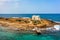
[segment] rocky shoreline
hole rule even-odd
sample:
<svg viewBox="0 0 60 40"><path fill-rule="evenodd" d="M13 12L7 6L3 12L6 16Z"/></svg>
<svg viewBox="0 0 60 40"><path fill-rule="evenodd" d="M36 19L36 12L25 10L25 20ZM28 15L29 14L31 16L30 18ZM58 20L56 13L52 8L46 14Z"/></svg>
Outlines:
<svg viewBox="0 0 60 40"><path fill-rule="evenodd" d="M0 26L1 26L5 28L7 28L11 30L18 31L30 31L38 33L43 33L41 32L46 30L46 28L54 27L54 25L60 25L60 23L57 23L50 20L45 19L37 20L33 20L30 18L0 18Z"/></svg>

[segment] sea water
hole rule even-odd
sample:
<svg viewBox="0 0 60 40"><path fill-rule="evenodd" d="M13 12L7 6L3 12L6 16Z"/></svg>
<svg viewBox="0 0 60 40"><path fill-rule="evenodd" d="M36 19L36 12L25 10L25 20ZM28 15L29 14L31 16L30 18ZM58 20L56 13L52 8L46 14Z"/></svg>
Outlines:
<svg viewBox="0 0 60 40"><path fill-rule="evenodd" d="M55 33L51 34L53 33L47 34L43 34L39 35L35 34L23 33L22 33L15 31L6 31L6 29L4 28L0 28L0 40L60 40L60 32ZM40 15L42 17L40 18L50 19L54 21L58 21L59 23L60 19L60 14L0 14L1 17L30 17L30 19L32 15Z"/></svg>
<svg viewBox="0 0 60 40"><path fill-rule="evenodd" d="M27 34L17 32L15 31L16 32L6 31L2 31L1 29L0 34L0 40L60 40L60 36L59 32L55 34L43 34L39 35L35 34L31 34L25 33Z"/></svg>

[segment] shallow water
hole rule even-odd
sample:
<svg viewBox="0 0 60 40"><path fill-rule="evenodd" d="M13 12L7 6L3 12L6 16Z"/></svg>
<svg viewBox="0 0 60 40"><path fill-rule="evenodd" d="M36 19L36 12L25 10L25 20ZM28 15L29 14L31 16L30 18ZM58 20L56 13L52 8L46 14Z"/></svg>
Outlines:
<svg viewBox="0 0 60 40"><path fill-rule="evenodd" d="M60 40L60 35L58 31L58 33L50 34L42 34L40 35L34 34L22 33L15 31L8 31L10 30L6 31L6 29L2 28L0 28L0 40Z"/></svg>
<svg viewBox="0 0 60 40"><path fill-rule="evenodd" d="M23 34L17 33L5 32L0 32L0 40L60 40L60 36L58 35L46 35L48 34L42 35L37 35L33 34L35 35L31 34Z"/></svg>

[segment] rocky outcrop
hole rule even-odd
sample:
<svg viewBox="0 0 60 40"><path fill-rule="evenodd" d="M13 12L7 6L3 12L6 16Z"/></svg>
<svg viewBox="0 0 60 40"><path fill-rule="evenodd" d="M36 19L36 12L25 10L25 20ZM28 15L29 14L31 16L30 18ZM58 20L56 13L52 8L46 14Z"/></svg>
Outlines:
<svg viewBox="0 0 60 40"><path fill-rule="evenodd" d="M16 31L24 30L28 31L29 30L33 31L37 32L41 32L40 28L41 30L43 27L45 31L46 28L52 27L57 24L60 24L60 23L56 23L50 20L45 19L37 20L32 20L31 18L27 19L19 18L0 18L0 25L6 27L4 28L9 28L13 30L18 30ZM35 29L36 28L38 29ZM34 29L35 30L33 30L33 29Z"/></svg>

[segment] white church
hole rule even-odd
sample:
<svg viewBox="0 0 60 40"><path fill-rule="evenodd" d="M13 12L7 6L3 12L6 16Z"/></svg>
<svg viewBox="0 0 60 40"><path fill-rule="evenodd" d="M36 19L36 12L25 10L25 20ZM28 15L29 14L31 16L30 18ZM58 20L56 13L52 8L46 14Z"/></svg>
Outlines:
<svg viewBox="0 0 60 40"><path fill-rule="evenodd" d="M32 20L41 20L40 16L38 15L33 15L32 18Z"/></svg>

